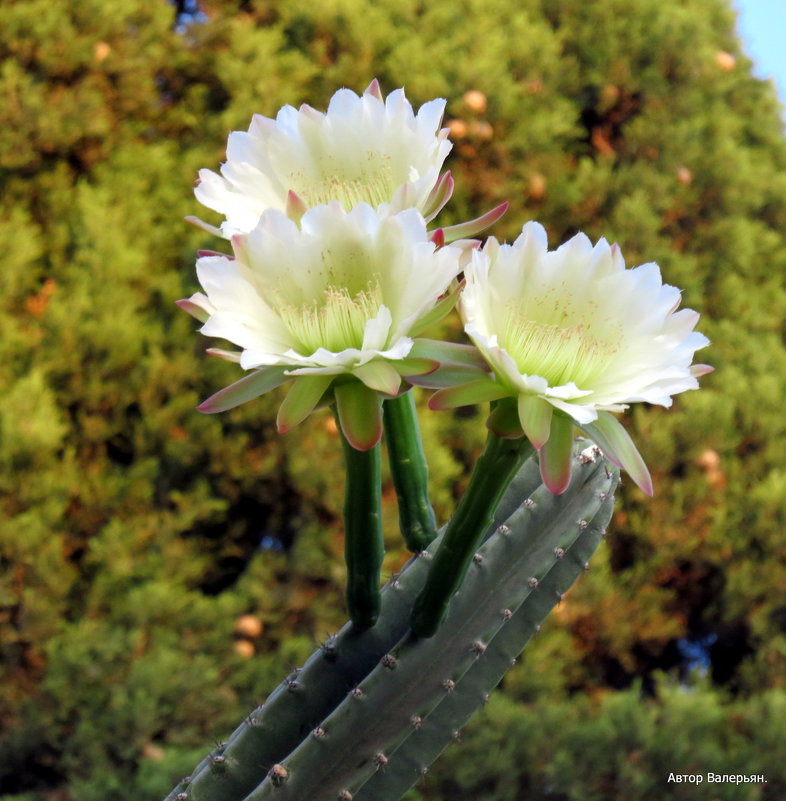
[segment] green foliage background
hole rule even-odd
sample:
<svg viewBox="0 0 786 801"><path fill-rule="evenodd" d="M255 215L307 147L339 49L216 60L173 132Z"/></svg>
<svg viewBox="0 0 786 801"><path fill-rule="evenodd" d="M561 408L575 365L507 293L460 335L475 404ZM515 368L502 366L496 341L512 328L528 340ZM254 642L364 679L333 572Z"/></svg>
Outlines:
<svg viewBox="0 0 786 801"><path fill-rule="evenodd" d="M668 282L684 287L684 304L704 313L700 328L714 343L702 356L718 368L700 392L679 397L672 411L638 409L627 418L657 481L654 501L624 486L607 546L506 680L502 691L411 799L699 799L702 789L665 783L669 772L767 773L768 784L719 787L723 800L786 798L784 714L786 710L786 470L783 466L786 290L786 140L773 88L753 77L735 35L733 15L726 0L432 0L259 0L202 2L210 21L175 33L172 8L163 1L5 0L0 28L0 380L0 795L4 801L129 801L159 796L342 620L340 449L328 418L317 415L282 439L273 426L277 395L213 418L193 411L199 400L237 377L237 367L204 356L207 343L172 302L196 290L192 253L217 242L181 220L194 213L216 222L192 197L190 187L199 167L218 167L229 130L246 128L253 112L271 115L284 103L323 106L340 85L361 91L375 75L387 91L404 84L413 103L446 96L455 146L449 161L458 188L444 222L475 216L505 198L512 208L494 233L511 239L528 218L545 223L554 246L577 230L619 241L630 265L656 260ZM482 414L425 415L424 430L440 519L448 517L483 437ZM678 638L717 634L712 674L689 691L679 688ZM396 535L394 494L386 488L391 571L404 560ZM263 636L245 639L233 631L237 617L248 612L264 623ZM474 111L463 97L471 89L485 94L488 108ZM259 549L263 537L283 550Z"/></svg>

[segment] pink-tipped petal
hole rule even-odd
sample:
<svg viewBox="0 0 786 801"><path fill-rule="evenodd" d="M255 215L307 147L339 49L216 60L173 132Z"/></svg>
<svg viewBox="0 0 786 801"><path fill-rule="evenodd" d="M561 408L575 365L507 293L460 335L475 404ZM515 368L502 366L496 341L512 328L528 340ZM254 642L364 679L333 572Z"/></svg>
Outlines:
<svg viewBox="0 0 786 801"><path fill-rule="evenodd" d="M209 257L216 257L216 256L228 259L234 259L234 256L216 251L212 250L202 249L196 250L198 258Z"/></svg>
<svg viewBox="0 0 786 801"><path fill-rule="evenodd" d="M539 451L549 439L554 408L550 403L537 396L521 394L518 401L518 414L520 423L526 435L534 447Z"/></svg>
<svg viewBox="0 0 786 801"><path fill-rule="evenodd" d="M437 360L442 365L457 365L473 367L489 373L489 367L478 349L472 345L467 345L423 338L414 339L413 346L409 353L409 358L425 358Z"/></svg>
<svg viewBox="0 0 786 801"><path fill-rule="evenodd" d="M381 399L378 393L370 389L358 380L335 386L334 391L339 422L342 432L351 446L358 450L370 450L380 441L383 429L382 424Z"/></svg>
<svg viewBox="0 0 786 801"><path fill-rule="evenodd" d="M393 396L397 394L401 385L401 375L391 364L380 360L374 360L353 369L353 374L369 388Z"/></svg>
<svg viewBox="0 0 786 801"><path fill-rule="evenodd" d="M428 405L433 410L444 410L496 400L500 399L509 395L509 391L504 387L488 378L484 378L458 386L453 386L437 391L430 399Z"/></svg>
<svg viewBox="0 0 786 801"><path fill-rule="evenodd" d="M605 411L600 411L596 421L589 424L584 424L580 427L592 438L609 460L628 473L636 484L647 494L652 496L654 492L651 476L645 463L625 428L612 413Z"/></svg>
<svg viewBox="0 0 786 801"><path fill-rule="evenodd" d="M175 305L189 314L203 324L211 317L209 312L201 306L189 299L181 299L176 301L175 300Z"/></svg>
<svg viewBox="0 0 786 801"><path fill-rule="evenodd" d="M286 211L285 209L286 216L298 224L308 208L306 204L293 190L289 190L287 194Z"/></svg>
<svg viewBox="0 0 786 801"><path fill-rule="evenodd" d="M233 351L217 348L206 348L206 353L210 355L215 356L224 360L239 364L242 351Z"/></svg>
<svg viewBox="0 0 786 801"><path fill-rule="evenodd" d="M569 485L571 476L573 437L573 421L565 415L555 413L552 418L550 435L539 452L541 476L545 485L552 494L558 495L563 493Z"/></svg>
<svg viewBox="0 0 786 801"><path fill-rule="evenodd" d="M714 372L715 368L709 365L703 364L695 364L690 367L690 372L693 377L698 378L708 374Z"/></svg>
<svg viewBox="0 0 786 801"><path fill-rule="evenodd" d="M444 247L445 243L444 229L438 227L430 236L430 240L434 243L437 248Z"/></svg>
<svg viewBox="0 0 786 801"><path fill-rule="evenodd" d="M185 221L210 233L218 236L223 237L222 231L217 227L209 224L194 216L190 215L185 217Z"/></svg>
<svg viewBox="0 0 786 801"><path fill-rule="evenodd" d="M451 226L444 229L445 241L449 243L461 238L471 237L495 224L505 213L509 206L509 202L506 201L478 218Z"/></svg>
<svg viewBox="0 0 786 801"><path fill-rule="evenodd" d="M450 199L454 191L455 183L449 170L439 178L428 198L425 205L424 216L427 223L435 218L444 207Z"/></svg>
<svg viewBox="0 0 786 801"><path fill-rule="evenodd" d="M379 100L382 101L384 100L380 85L377 79L374 78L364 92L364 94L372 95Z"/></svg>
<svg viewBox="0 0 786 801"><path fill-rule="evenodd" d="M488 373L475 367L456 365L440 365L434 361L438 366L430 372L422 374L410 374L406 376L409 382L415 385L430 389L442 389L470 383L488 377Z"/></svg>
<svg viewBox="0 0 786 801"><path fill-rule="evenodd" d="M390 366L393 366L400 375L406 378L413 377L425 377L435 372L440 367L439 362L430 359L420 358L406 358L392 362Z"/></svg>
<svg viewBox="0 0 786 801"><path fill-rule="evenodd" d="M331 375L310 375L296 378L279 409L277 417L277 429L280 434L285 434L305 419L316 407L333 379Z"/></svg>
<svg viewBox="0 0 786 801"><path fill-rule="evenodd" d="M255 371L216 393L201 403L196 409L201 412L211 414L228 410L257 397L288 381L290 377L284 374L286 366L271 366Z"/></svg>

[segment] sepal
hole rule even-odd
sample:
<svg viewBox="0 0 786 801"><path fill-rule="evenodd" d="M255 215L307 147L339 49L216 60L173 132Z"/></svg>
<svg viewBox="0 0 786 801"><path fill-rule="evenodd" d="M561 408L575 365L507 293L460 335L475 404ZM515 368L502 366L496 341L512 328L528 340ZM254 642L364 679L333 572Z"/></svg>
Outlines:
<svg viewBox="0 0 786 801"><path fill-rule="evenodd" d="M278 365L263 368L255 371L212 395L197 407L198 411L210 414L226 411L264 394L291 379L285 372L287 367Z"/></svg>
<svg viewBox="0 0 786 801"><path fill-rule="evenodd" d="M382 438L382 421L381 398L377 392L369 388L358 380L354 380L334 386L334 393L338 417L342 432L351 446L358 450L371 450Z"/></svg>

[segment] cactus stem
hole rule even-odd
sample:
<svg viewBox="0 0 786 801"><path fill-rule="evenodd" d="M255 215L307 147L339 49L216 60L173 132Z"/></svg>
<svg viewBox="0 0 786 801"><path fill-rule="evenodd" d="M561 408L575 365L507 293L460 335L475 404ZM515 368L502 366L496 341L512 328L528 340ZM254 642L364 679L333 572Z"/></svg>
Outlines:
<svg viewBox="0 0 786 801"><path fill-rule="evenodd" d="M425 548L436 535L436 518L428 496L428 468L422 443L413 393L409 391L397 397L386 399L383 404L383 422L389 457L391 475L398 500L400 529L408 548L415 553Z"/></svg>
<svg viewBox="0 0 786 801"><path fill-rule="evenodd" d="M345 559L347 567L347 604L351 620L361 630L371 628L376 621L381 607L380 578L384 549L381 515L381 472L380 457L381 449L379 443L364 451L355 449L342 432L341 436L346 464L346 482L344 511L345 533Z"/></svg>
<svg viewBox="0 0 786 801"><path fill-rule="evenodd" d="M414 603L411 626L417 637L432 637L445 615L452 597L463 581L477 547L491 524L500 499L523 462L532 453L532 446L525 437L515 440L506 440L489 431L484 449L473 470L469 485L448 525L436 553L424 587Z"/></svg>

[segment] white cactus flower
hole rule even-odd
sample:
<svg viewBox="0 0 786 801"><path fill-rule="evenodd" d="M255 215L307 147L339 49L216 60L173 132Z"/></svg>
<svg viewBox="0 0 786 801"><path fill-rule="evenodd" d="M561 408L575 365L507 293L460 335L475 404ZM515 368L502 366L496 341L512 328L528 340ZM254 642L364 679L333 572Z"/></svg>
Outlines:
<svg viewBox="0 0 786 801"><path fill-rule="evenodd" d="M530 222L511 246L490 238L465 269L466 283L458 303L466 332L492 368L493 376L440 390L432 399L433 408L447 408L481 400L515 398L519 427L541 453L541 470L548 487L559 493L568 485L573 424L583 429L613 461L626 469L641 488L652 494L651 478L633 443L613 413L623 411L630 402L644 401L669 407L675 394L698 387L697 378L713 369L705 365L691 365L695 352L709 343L706 337L693 330L700 316L690 309L677 310L681 293L677 288L663 284L658 266L652 263L627 270L619 248L601 239L594 247L585 235L578 234L555 251L548 251L546 231L538 223Z"/></svg>
<svg viewBox="0 0 786 801"><path fill-rule="evenodd" d="M196 222L226 238L253 230L264 210L275 209L298 219L307 208L337 200L346 211L361 202L394 212L413 206L430 221L451 196L452 180L447 172L440 178L440 170L452 146L447 139L447 129L440 128L446 101L440 99L428 101L415 113L402 88L392 92L385 100L375 79L360 97L347 88L335 92L325 114L303 104L299 109L285 105L274 119L255 114L248 131L230 133L226 159L218 174L206 169L200 170L195 195L202 204L226 217L219 230L192 218Z"/></svg>
<svg viewBox="0 0 786 801"><path fill-rule="evenodd" d="M320 403L335 399L346 436L357 448L373 447L381 432L379 417L380 393L391 397L400 391L402 376L427 372L436 368L437 362L411 353L414 335L452 307L451 299L444 296L459 272L460 248L438 247L429 240L423 216L413 208L394 215L383 214L362 202L346 212L338 201L307 210L298 225L277 209L264 212L252 232L232 238L234 258L217 254L203 255L197 262L198 278L204 290L179 305L205 322L201 333L230 341L243 350L237 354L213 351L254 372L202 403L201 411L216 412L231 408L289 380L296 379L278 414L279 430L287 431L307 416Z"/></svg>

